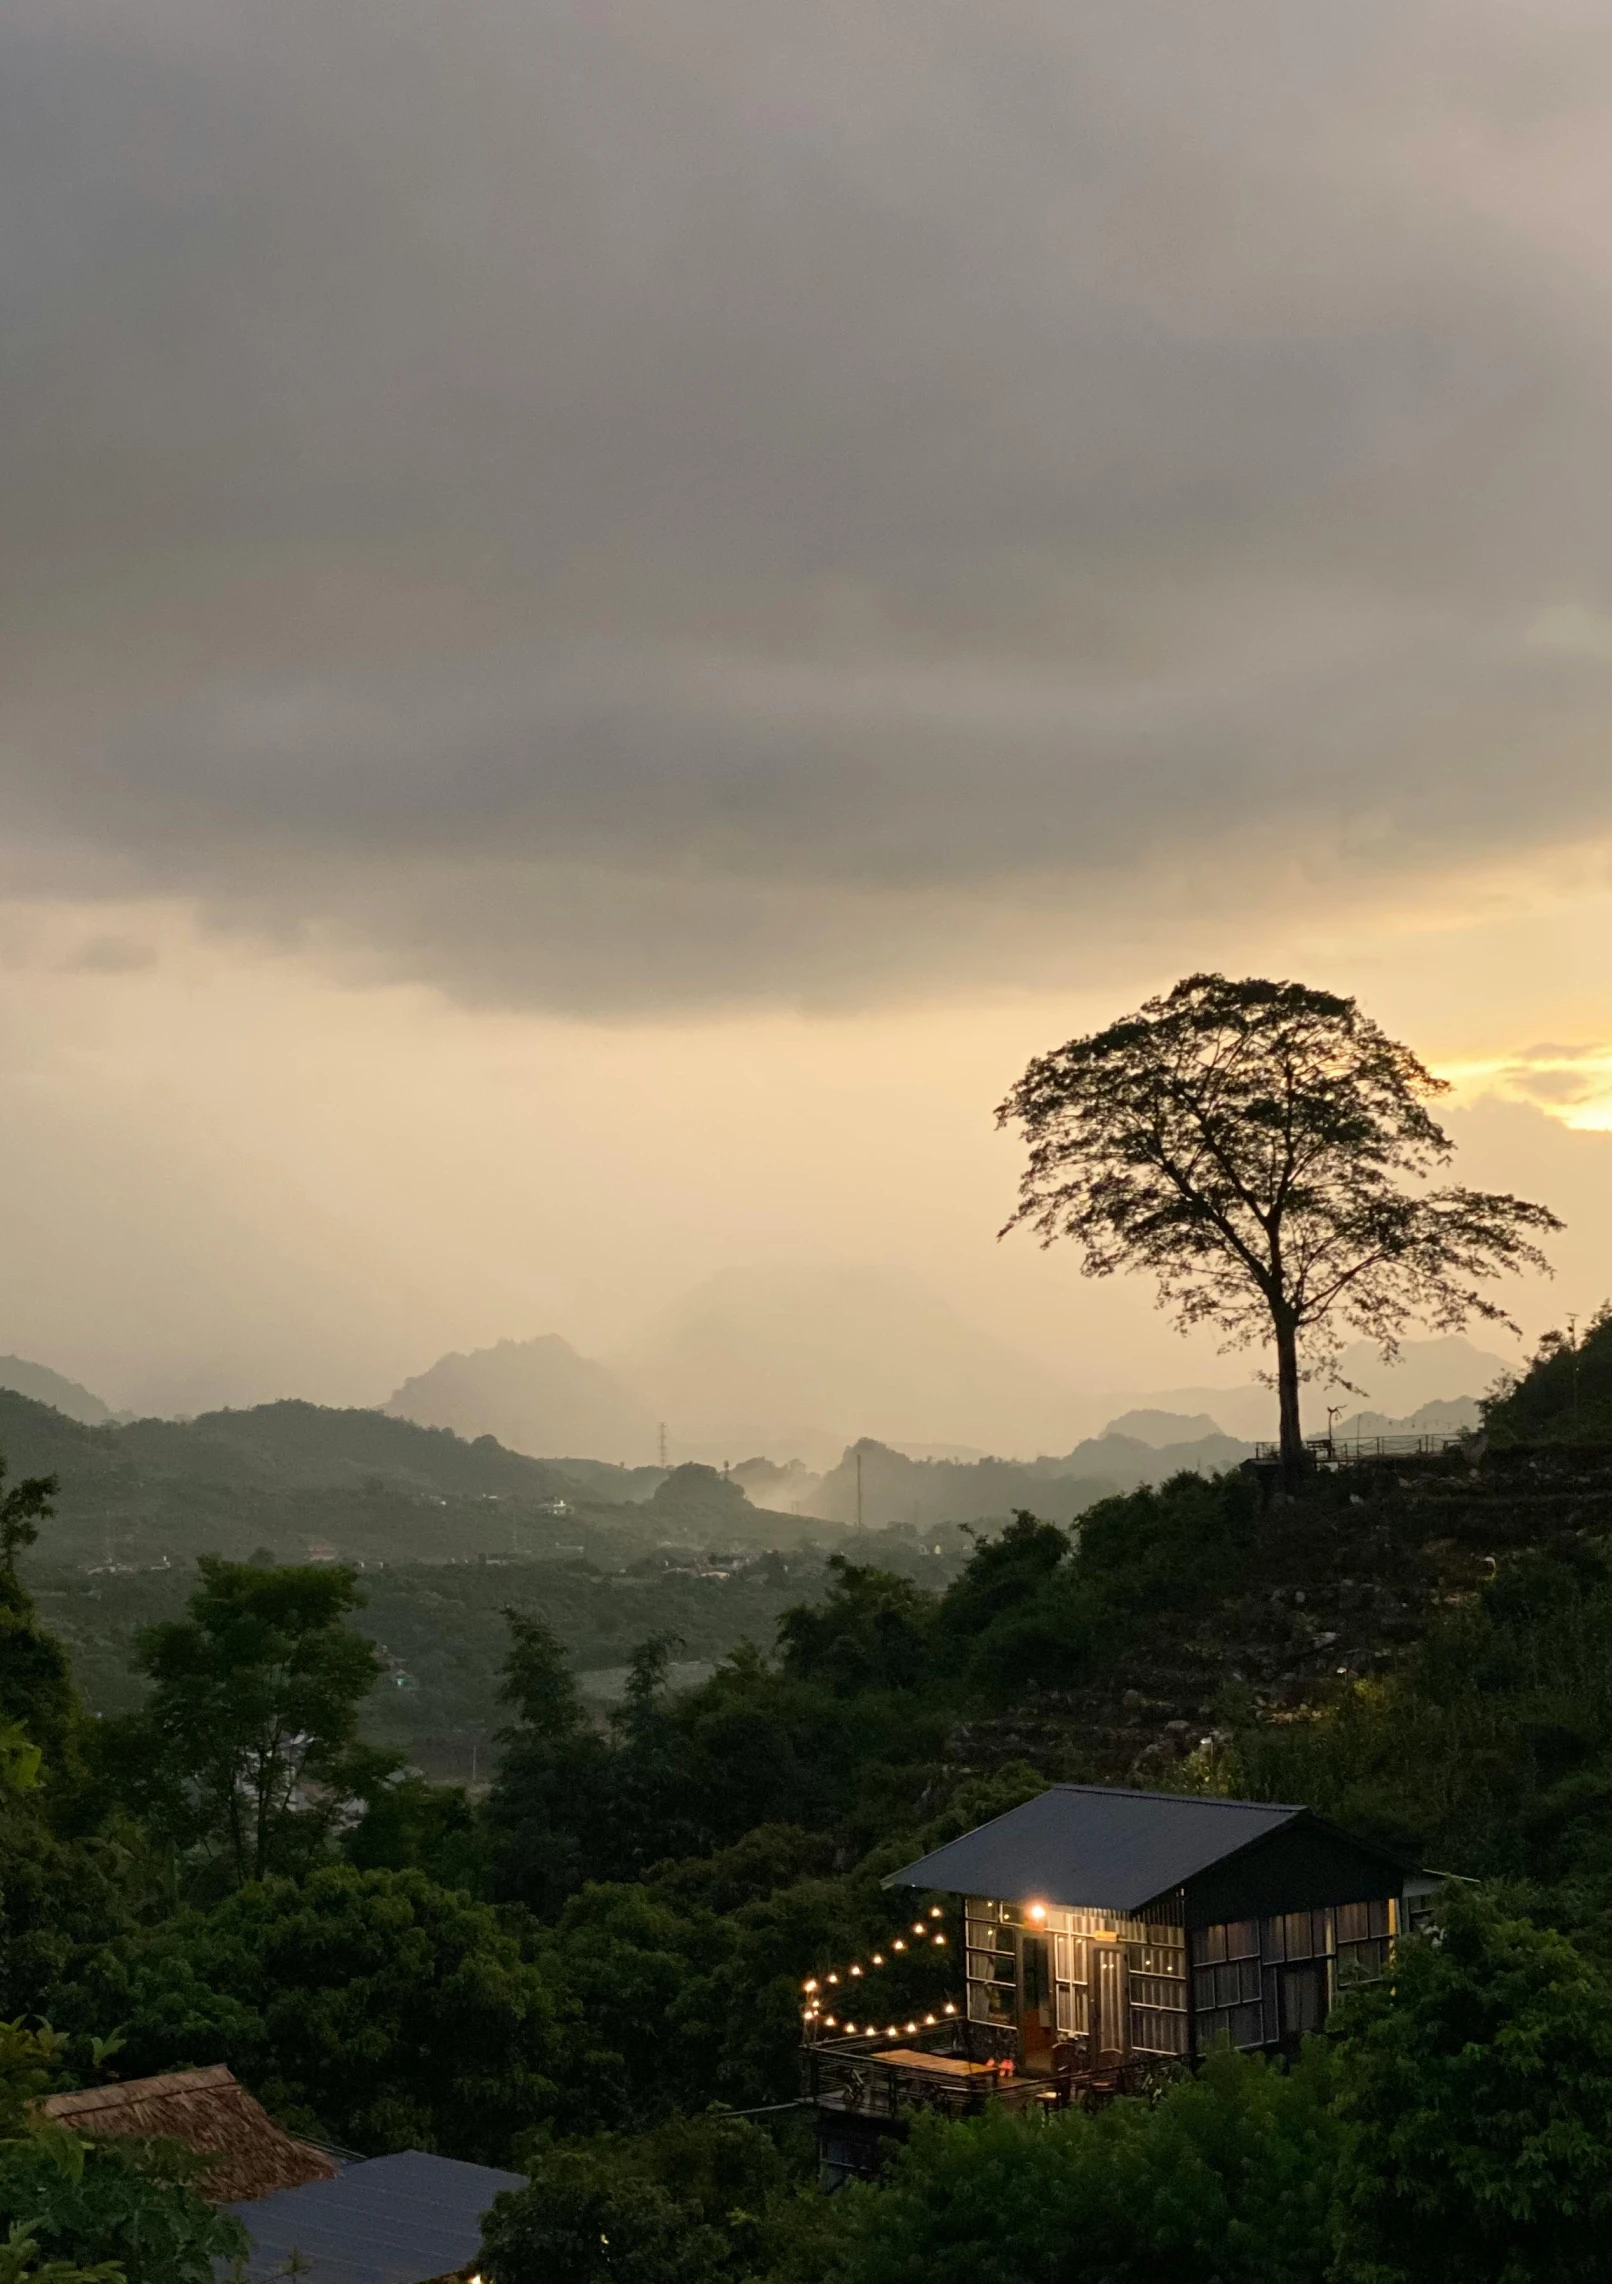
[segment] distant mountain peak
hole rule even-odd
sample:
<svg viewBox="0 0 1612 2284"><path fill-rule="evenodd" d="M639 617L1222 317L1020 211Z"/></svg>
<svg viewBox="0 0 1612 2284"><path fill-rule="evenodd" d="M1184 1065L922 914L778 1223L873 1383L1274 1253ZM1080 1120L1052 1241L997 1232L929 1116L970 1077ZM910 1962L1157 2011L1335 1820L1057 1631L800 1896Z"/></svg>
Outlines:
<svg viewBox="0 0 1612 2284"><path fill-rule="evenodd" d="M656 1440L655 1419L629 1386L606 1367L582 1355L561 1336L549 1332L522 1340L506 1338L478 1352L449 1352L423 1373L405 1381L381 1407L388 1414L427 1426L450 1428L469 1439L490 1435L507 1448L541 1459L583 1453L602 1460L641 1463L652 1458Z"/></svg>
<svg viewBox="0 0 1612 2284"><path fill-rule="evenodd" d="M81 1424L91 1426L107 1425L115 1417L110 1407L88 1389L48 1367L16 1356L0 1356L0 1387L49 1406Z"/></svg>

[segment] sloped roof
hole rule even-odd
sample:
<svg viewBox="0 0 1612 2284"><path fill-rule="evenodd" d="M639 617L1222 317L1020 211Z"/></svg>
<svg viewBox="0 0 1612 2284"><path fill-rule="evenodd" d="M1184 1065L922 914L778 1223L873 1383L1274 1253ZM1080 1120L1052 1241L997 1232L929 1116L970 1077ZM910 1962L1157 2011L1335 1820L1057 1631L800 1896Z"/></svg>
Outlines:
<svg viewBox="0 0 1612 2284"><path fill-rule="evenodd" d="M526 2186L521 2175L418 2152L408 2152L349 2165L336 2177L233 2208L253 2239L245 2275L254 2284L285 2276L292 2252L300 2255L297 2272L303 2284L430 2284L468 2269L479 2254L482 2217L498 2192Z"/></svg>
<svg viewBox="0 0 1612 2284"><path fill-rule="evenodd" d="M1204 1871L1310 1813L1301 1807L1090 1786L1059 1785L890 1875L884 1883L1011 1900L1040 1899L1051 1905L1132 1913Z"/></svg>
<svg viewBox="0 0 1612 2284"><path fill-rule="evenodd" d="M223 2064L51 2096L39 2103L40 2113L86 2137L115 2136L172 2140L216 2161L195 2181L196 2190L211 2203L229 2203L332 2178L339 2169L331 2156L285 2134Z"/></svg>

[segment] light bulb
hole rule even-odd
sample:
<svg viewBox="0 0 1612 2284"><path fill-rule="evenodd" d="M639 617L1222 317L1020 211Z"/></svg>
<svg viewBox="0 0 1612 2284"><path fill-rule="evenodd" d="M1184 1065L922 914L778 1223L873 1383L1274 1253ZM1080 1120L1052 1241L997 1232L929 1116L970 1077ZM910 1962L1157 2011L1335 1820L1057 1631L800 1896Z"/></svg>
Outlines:
<svg viewBox="0 0 1612 2284"><path fill-rule="evenodd" d="M860 1977L863 1971L860 1965L853 1965L849 1970L851 1977Z"/></svg>
<svg viewBox="0 0 1612 2284"><path fill-rule="evenodd" d="M943 1917L943 1912L942 1907L931 1907L929 1915L932 1919Z"/></svg>
<svg viewBox="0 0 1612 2284"><path fill-rule="evenodd" d="M880 1967L885 1963L882 1954L874 1953L872 1959L872 1965L875 1967Z"/></svg>
<svg viewBox="0 0 1612 2284"><path fill-rule="evenodd" d="M914 2021L909 2021L906 2026L906 2030L908 2034L914 2033L919 2025Z"/></svg>
<svg viewBox="0 0 1612 2284"><path fill-rule="evenodd" d="M944 1933L937 1933L933 1939L937 1946L945 1946L947 1939Z"/></svg>
<svg viewBox="0 0 1612 2284"><path fill-rule="evenodd" d="M1037 1923L1045 1922L1047 1911L1044 1905L1037 1903L1029 1906L1028 1915L1031 1920Z"/></svg>
<svg viewBox="0 0 1612 2284"><path fill-rule="evenodd" d="M944 2014L950 2016L955 2014L956 2010L955 2006L948 2001L943 2008Z"/></svg>
<svg viewBox="0 0 1612 2284"><path fill-rule="evenodd" d="M923 1936L926 1931L922 1921L913 1924L912 1932L916 1935Z"/></svg>
<svg viewBox="0 0 1612 2284"><path fill-rule="evenodd" d="M926 2026L932 2026L936 2024L936 2018L934 2014L926 2014L924 2019Z"/></svg>
<svg viewBox="0 0 1612 2284"><path fill-rule="evenodd" d="M903 1940L898 1937L893 1944L892 1948L897 1951L901 1951L905 1949L905 1944Z"/></svg>
<svg viewBox="0 0 1612 2284"><path fill-rule="evenodd" d="M818 1982L814 1979L804 1982L803 1989L808 1993L815 1992L818 1988Z"/></svg>
<svg viewBox="0 0 1612 2284"><path fill-rule="evenodd" d="M826 1977L827 1982L831 1985L837 1984L839 1978L836 1973L831 1973Z"/></svg>

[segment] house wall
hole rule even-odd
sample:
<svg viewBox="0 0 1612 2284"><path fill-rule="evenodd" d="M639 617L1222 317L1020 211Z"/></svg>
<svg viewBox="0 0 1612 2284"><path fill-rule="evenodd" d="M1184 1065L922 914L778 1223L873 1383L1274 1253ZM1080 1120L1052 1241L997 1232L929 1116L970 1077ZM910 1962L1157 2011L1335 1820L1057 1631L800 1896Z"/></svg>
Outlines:
<svg viewBox="0 0 1612 2284"><path fill-rule="evenodd" d="M1193 2051L1200 2054L1220 2038L1246 2050L1267 2047L1320 2028L1338 1992L1352 1982L1379 1978L1386 1969L1389 1947L1400 1926L1397 1898L1381 1897L1193 1928L1188 1938L1192 1970Z"/></svg>
<svg viewBox="0 0 1612 2284"><path fill-rule="evenodd" d="M1021 2000L1019 1981L1020 1937L1026 1933L1047 1937L1052 1957L1057 2034L1062 2039L1090 2041L1099 2033L1099 1951L1116 1947L1123 1963L1119 1973L1119 2004L1123 2009L1129 2050L1138 2054L1185 2055L1189 2050L1189 1983L1184 1928L1164 1917L1141 1920L1114 1913L1049 1907L1036 1919L1023 1904L969 1897L965 1903L965 1962L968 2016L972 2021L1007 2027L1018 2023Z"/></svg>

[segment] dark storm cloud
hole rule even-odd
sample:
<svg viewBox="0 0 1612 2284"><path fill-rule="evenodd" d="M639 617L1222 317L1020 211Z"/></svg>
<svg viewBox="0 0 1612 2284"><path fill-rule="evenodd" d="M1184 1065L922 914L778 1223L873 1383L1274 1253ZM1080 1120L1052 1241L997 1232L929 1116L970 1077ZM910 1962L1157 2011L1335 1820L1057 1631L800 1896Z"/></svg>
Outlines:
<svg viewBox="0 0 1612 2284"><path fill-rule="evenodd" d="M1273 870L1352 890L1612 824L1612 476L1604 209L1612 31L1591 8L1131 0L1124 9L936 0L430 5L417 0L15 0L0 18L0 311L6 347L5 736L11 886L194 895L213 916L474 996L579 1007L851 993L1004 970L1179 895L1184 865L1255 840Z"/></svg>

